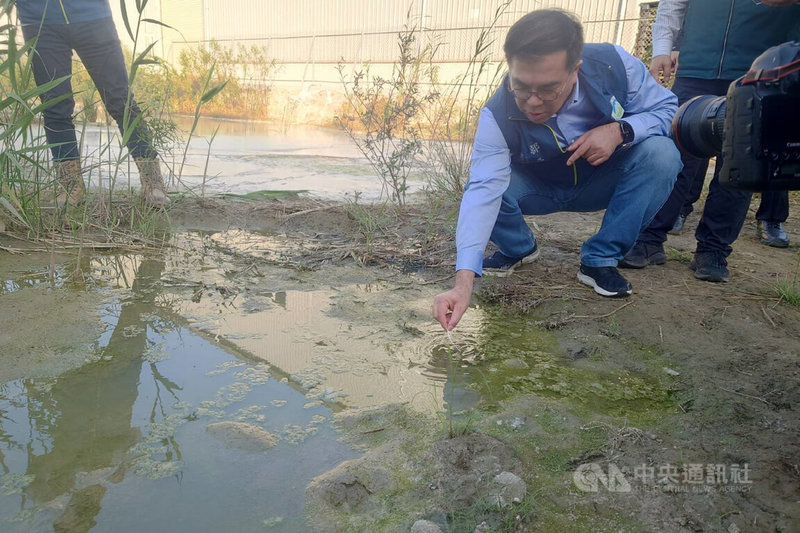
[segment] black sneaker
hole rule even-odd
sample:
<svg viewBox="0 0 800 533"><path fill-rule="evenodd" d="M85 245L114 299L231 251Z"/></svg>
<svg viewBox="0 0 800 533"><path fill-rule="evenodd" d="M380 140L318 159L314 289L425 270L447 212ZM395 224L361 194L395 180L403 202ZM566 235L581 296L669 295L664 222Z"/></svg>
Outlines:
<svg viewBox="0 0 800 533"><path fill-rule="evenodd" d="M788 235L784 230L781 222L768 220L758 221L757 232L759 238L762 244L773 247L783 248L788 247L790 241Z"/></svg>
<svg viewBox="0 0 800 533"><path fill-rule="evenodd" d="M729 278L729 272L726 259L722 253L718 252L696 252L693 260L690 265L691 270L694 271L694 277L700 280L714 282L727 282Z"/></svg>
<svg viewBox="0 0 800 533"><path fill-rule="evenodd" d="M618 264L619 267L626 268L643 268L649 265L661 265L666 263L666 255L662 244L648 244L637 241L632 248Z"/></svg>
<svg viewBox="0 0 800 533"><path fill-rule="evenodd" d="M673 226L668 232L668 234L675 235L680 235L683 231L687 215L679 214L675 221Z"/></svg>
<svg viewBox="0 0 800 533"><path fill-rule="evenodd" d="M515 258L507 256L499 251L490 256L484 258L482 267L483 273L495 275L501 277L510 275L518 266L532 262L539 256L538 244L534 244L533 250L525 256Z"/></svg>
<svg viewBox="0 0 800 533"><path fill-rule="evenodd" d="M632 286L618 271L615 267L591 267L582 264L577 276L579 281L589 286L593 287L596 293L606 297L624 297L632 294Z"/></svg>

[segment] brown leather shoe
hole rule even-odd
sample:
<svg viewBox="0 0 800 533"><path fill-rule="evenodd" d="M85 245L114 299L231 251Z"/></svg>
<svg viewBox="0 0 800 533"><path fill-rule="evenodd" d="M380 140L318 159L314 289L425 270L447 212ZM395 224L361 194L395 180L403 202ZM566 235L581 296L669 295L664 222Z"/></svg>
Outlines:
<svg viewBox="0 0 800 533"><path fill-rule="evenodd" d="M81 173L80 160L67 160L54 162L55 177L57 192L55 202L57 209L63 209L68 204L73 207L77 206L84 200L85 194L85 187Z"/></svg>
<svg viewBox="0 0 800 533"><path fill-rule="evenodd" d="M158 159L154 159L136 158L135 162L139 170L143 196L146 204L152 207L159 208L165 208L169 203L169 199L166 193Z"/></svg>

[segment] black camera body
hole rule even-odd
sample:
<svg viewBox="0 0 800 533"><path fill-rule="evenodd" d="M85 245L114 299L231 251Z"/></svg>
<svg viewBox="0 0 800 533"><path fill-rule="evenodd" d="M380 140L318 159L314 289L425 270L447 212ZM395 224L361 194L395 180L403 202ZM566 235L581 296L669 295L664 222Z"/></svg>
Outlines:
<svg viewBox="0 0 800 533"><path fill-rule="evenodd" d="M707 158L716 155L722 155L722 166L719 176L722 185L732 188L757 191L770 190L800 190L800 42L789 42L769 49L756 59L747 74L731 84L725 97L702 95L689 100L680 108L673 121L673 136L680 148L695 156Z"/></svg>

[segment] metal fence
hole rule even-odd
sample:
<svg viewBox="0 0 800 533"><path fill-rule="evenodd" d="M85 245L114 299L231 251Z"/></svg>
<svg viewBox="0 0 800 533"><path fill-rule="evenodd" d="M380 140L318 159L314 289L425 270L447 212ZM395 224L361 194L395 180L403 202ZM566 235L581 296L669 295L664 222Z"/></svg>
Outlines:
<svg viewBox="0 0 800 533"><path fill-rule="evenodd" d="M437 45L437 63L466 63L474 54L475 43L503 5L502 0L301 0L203 0L201 13L194 12L195 25L203 23L202 32L193 26L182 33L199 37L173 40L164 47L168 60L174 61L182 48L201 45L212 40L227 46L254 45L263 48L268 56L280 64L332 65L342 60L347 63L391 63L397 58L397 33L409 25L417 28L420 47L433 42ZM584 24L587 42L613 42L640 56L648 55L650 40L650 26L654 17L656 3L630 0L512 0L500 14L492 31L491 58L502 62L502 40L509 27L524 13L544 7L556 7L575 12ZM167 24L180 28L180 21L162 20ZM162 14L178 13L162 8ZM180 0L161 0L163 5Z"/></svg>

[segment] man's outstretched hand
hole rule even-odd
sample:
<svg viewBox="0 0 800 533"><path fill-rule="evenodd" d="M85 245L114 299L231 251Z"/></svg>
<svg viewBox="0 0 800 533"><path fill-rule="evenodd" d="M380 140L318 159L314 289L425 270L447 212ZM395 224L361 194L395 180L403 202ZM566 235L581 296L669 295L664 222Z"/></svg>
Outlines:
<svg viewBox="0 0 800 533"><path fill-rule="evenodd" d="M460 320L469 305L474 281L475 273L469 270L459 270L456 274L456 280L454 288L446 292L438 294L434 299L433 308L433 316L447 332L453 330Z"/></svg>

